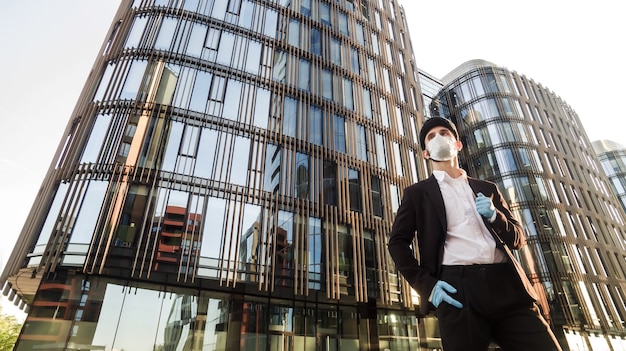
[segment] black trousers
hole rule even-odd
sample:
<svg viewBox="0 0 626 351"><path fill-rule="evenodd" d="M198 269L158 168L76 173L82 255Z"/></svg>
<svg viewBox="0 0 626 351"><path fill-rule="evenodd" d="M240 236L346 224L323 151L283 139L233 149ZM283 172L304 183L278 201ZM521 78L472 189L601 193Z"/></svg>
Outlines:
<svg viewBox="0 0 626 351"><path fill-rule="evenodd" d="M463 304L463 308L459 309L444 302L440 304L436 312L439 321L439 325L444 351L485 351L493 340L505 351L556 351L561 349L549 326L532 300L525 292L513 268L507 264L494 264L492 265L444 266L440 278L456 288L458 292L450 295Z"/></svg>

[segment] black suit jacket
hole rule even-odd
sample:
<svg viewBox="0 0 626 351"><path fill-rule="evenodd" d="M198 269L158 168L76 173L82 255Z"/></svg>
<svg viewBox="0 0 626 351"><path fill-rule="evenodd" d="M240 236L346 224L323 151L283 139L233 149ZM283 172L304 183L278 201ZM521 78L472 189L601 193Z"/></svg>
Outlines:
<svg viewBox="0 0 626 351"><path fill-rule="evenodd" d="M424 315L433 307L427 300L439 276L447 230L447 221L444 201L436 178L432 175L427 179L406 188L391 231L388 246L389 252L399 271L420 296L420 310ZM467 177L469 184L475 194L480 192L488 197L492 197L497 214L493 223L484 220L486 226L495 238L497 247L505 252L510 263L520 279L520 288L526 290L530 298L536 301L536 294L531 284L523 270L511 253L510 249L520 249L525 243L525 234L520 224L513 216L495 183ZM417 237L417 259L411 247L414 237Z"/></svg>

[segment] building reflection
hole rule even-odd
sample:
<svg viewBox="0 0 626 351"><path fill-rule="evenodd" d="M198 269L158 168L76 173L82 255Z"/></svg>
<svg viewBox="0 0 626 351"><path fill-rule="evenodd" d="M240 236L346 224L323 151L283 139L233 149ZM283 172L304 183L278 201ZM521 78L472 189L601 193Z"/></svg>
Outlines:
<svg viewBox="0 0 626 351"><path fill-rule="evenodd" d="M356 351L374 341L370 335L378 335L376 342L380 349L416 349L418 342L417 318L409 314L374 312L354 307L296 302L272 298L264 298L184 289L177 291L159 291L157 285L129 286L122 281L98 278L87 281L85 276L78 274L44 280L15 351L38 349L53 350L210 350L214 351L239 350L341 350ZM69 342L65 339L70 334Z"/></svg>

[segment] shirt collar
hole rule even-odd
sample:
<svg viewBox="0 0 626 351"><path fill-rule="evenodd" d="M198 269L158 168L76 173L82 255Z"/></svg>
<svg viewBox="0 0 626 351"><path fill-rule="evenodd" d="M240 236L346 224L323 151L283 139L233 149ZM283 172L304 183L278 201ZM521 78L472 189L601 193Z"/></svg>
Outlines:
<svg viewBox="0 0 626 351"><path fill-rule="evenodd" d="M466 172L462 169L460 169L461 173L460 177L454 178L450 177L447 172L439 170L433 170L433 172L432 173L439 183L457 180L462 180L466 182L467 182L467 176Z"/></svg>

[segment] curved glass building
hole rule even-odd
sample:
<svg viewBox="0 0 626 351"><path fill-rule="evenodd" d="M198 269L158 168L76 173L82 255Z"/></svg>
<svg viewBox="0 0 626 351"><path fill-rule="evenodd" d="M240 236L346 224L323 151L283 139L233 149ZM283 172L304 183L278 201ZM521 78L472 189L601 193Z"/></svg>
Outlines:
<svg viewBox="0 0 626 351"><path fill-rule="evenodd" d="M548 89L524 76L483 60L473 60L463 64L443 78L443 88L431 103L431 114L451 118L457 125L464 144L461 156L462 167L472 176L496 182L511 205L512 210L523 225L528 238L528 245L517 253L541 299L540 306L564 348L572 350L624 350L626 343L626 238L624 212L610 189L609 182L600 165L577 115L567 103Z"/></svg>
<svg viewBox="0 0 626 351"><path fill-rule="evenodd" d="M411 289L400 281L386 251L386 240L402 189L425 175L416 132L423 118L421 96L403 9L395 1L353 0L123 0L92 70L16 246L2 275L3 293L30 312L14 350L395 350L437 346L432 329L418 326Z"/></svg>
<svg viewBox="0 0 626 351"><path fill-rule="evenodd" d="M623 209L626 211L626 147L618 143L608 140L599 140L592 143L593 148L600 161L603 169L610 181L611 187L620 201Z"/></svg>

